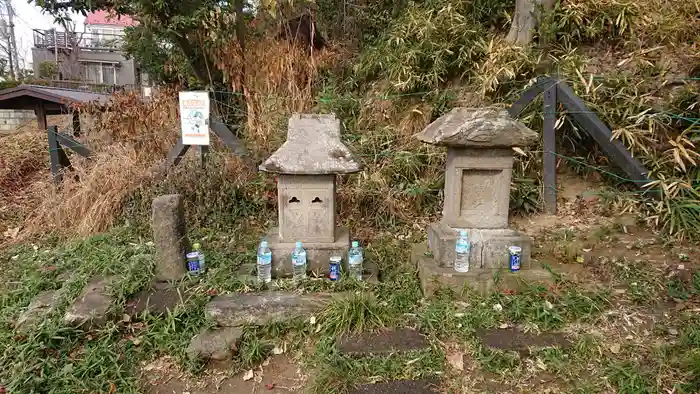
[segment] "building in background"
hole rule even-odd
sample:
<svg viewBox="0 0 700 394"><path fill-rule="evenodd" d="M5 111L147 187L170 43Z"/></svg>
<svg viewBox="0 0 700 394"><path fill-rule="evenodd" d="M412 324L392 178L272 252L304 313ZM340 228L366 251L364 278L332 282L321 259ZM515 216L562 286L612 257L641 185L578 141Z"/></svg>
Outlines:
<svg viewBox="0 0 700 394"><path fill-rule="evenodd" d="M140 89L147 83L146 76L142 74L133 59L127 59L122 50L124 29L137 23L128 16L113 16L105 11L97 11L87 15L82 31L34 30L34 46L32 50L33 71L36 76L49 81L52 86L98 91L107 91Z"/></svg>

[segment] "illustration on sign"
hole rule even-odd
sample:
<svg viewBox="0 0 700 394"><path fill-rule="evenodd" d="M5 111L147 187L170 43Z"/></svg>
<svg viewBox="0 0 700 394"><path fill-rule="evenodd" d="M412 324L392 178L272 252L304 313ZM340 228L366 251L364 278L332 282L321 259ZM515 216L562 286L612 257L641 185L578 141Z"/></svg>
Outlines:
<svg viewBox="0 0 700 394"><path fill-rule="evenodd" d="M182 135L183 145L209 145L209 130L208 126L209 112L209 97L207 92L180 92L179 97Z"/></svg>

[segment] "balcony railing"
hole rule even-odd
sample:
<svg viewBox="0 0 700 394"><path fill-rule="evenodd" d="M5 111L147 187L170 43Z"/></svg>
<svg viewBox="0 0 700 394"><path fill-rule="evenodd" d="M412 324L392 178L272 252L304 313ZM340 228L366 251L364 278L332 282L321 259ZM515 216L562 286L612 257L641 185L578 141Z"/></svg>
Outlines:
<svg viewBox="0 0 700 394"><path fill-rule="evenodd" d="M38 48L53 49L72 49L76 43L78 48L86 50L120 50L124 42L124 34L97 33L91 32L80 33L66 32L61 32L53 30L40 30L36 29L33 31L34 47Z"/></svg>
<svg viewBox="0 0 700 394"><path fill-rule="evenodd" d="M138 85L116 85L95 83L83 81L63 80L45 80L46 84L53 87L83 91L87 92L111 94L117 92L126 92L141 89Z"/></svg>

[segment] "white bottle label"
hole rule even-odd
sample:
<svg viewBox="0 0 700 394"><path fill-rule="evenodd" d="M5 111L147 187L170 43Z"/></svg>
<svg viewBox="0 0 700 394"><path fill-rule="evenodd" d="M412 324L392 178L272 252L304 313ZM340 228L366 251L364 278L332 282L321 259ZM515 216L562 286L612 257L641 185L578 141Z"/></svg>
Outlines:
<svg viewBox="0 0 700 394"><path fill-rule="evenodd" d="M363 260L361 255L351 255L348 260L349 265L354 266L361 265Z"/></svg>
<svg viewBox="0 0 700 394"><path fill-rule="evenodd" d="M302 266L306 264L306 254L305 252L301 252L303 253L295 254L293 259L295 267L296 266Z"/></svg>
<svg viewBox="0 0 700 394"><path fill-rule="evenodd" d="M271 254L265 254L261 256L258 256L257 261L258 265L267 265L271 264L271 258L272 258Z"/></svg>
<svg viewBox="0 0 700 394"><path fill-rule="evenodd" d="M456 245L456 253L468 253L470 249L470 247L469 243L465 243L461 242L458 241Z"/></svg>

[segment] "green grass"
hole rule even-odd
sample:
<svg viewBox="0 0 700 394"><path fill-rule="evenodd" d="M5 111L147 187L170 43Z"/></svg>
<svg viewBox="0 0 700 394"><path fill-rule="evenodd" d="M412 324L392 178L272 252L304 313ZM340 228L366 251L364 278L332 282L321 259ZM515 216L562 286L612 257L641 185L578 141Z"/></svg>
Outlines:
<svg viewBox="0 0 700 394"><path fill-rule="evenodd" d="M299 285L281 279L268 287L282 290L347 293L316 315L313 326L307 318L261 327L248 327L230 365L234 372L253 367L272 355L272 348L284 345L300 357L300 362L312 374L307 393L342 393L351 385L391 379L437 377L459 385L460 377L446 361L447 348L462 350L476 380L487 377L506 385L517 385L535 378L544 371L558 376L553 384L568 392L603 393L612 390L634 393L658 392L663 388L674 388L680 393L694 393L700 386L697 376L700 371L700 320L690 312L672 311L651 330L647 347L627 341L607 313L621 302L642 314L651 312L662 300L674 298L693 304L699 300L700 276L671 277L638 261L612 260L603 263L612 281L595 291L560 278L553 287L532 286L517 294L463 294L463 298L444 290L431 300L423 299L415 270L407 265L409 241L401 241L389 236L378 236L367 248L368 257L381 268L383 281L377 284L313 279ZM139 380L140 365L163 355L171 356L183 367L197 374L205 367L201 361L188 359L185 350L192 336L212 324L204 318L204 305L216 293L264 290L256 284L237 279L238 268L250 262L257 237L241 230L205 239L210 270L204 278L187 281L187 301L165 317L146 316L143 320L111 323L99 330L87 332L64 327L60 320L71 300L78 296L86 282L94 275L117 276L110 290L115 298L115 312L125 305L130 296L148 285L154 273L154 251L147 239L139 237L133 228L123 227L103 235L63 245L27 245L1 252L0 260L6 275L0 280L0 343L3 349L0 359L0 382L9 392L42 393L143 392ZM338 353L335 339L349 333L400 326L414 327L426 335L433 346L428 350L384 357L349 358ZM513 326L532 333L565 331L572 344L565 349L544 346L521 353L484 347L481 332ZM38 325L22 333L12 330L12 322L38 293L64 286L66 290L56 311ZM610 351L611 345L623 341L618 351ZM610 292L611 287L624 288L626 292Z"/></svg>

